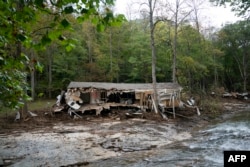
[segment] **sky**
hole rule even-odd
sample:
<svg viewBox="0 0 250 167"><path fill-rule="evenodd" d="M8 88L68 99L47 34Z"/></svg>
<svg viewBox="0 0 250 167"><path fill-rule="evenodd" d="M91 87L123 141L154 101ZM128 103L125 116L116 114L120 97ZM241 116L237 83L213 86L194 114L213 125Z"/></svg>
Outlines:
<svg viewBox="0 0 250 167"><path fill-rule="evenodd" d="M240 19L241 18L236 17L234 13L232 12L230 7L227 5L226 7L220 6L222 7L213 6L211 3L207 2L203 5L203 7L200 11L201 19L203 22L203 24L206 24L210 26L218 27L218 28L227 23L232 23ZM132 2L138 1L138 0L116 0L115 11L117 13L119 13L124 14L129 20L128 15L129 17L128 13L131 13L132 10L133 17L137 17L135 16L138 15L139 5L136 5L136 4ZM148 2L147 1L147 0L139 0L140 1ZM134 4L132 5L131 5L132 3Z"/></svg>

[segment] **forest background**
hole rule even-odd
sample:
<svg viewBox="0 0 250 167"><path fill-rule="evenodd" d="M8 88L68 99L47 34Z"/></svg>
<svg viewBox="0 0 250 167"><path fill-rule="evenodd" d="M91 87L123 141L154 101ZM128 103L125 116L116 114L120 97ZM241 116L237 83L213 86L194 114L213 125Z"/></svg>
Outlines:
<svg viewBox="0 0 250 167"><path fill-rule="evenodd" d="M95 0L70 0L60 1L52 0L48 1L44 0L2 0L0 4L0 23L1 27L0 32L0 106L17 108L24 104L27 99L48 98L55 98L61 91L66 89L70 81L112 82L139 83L152 83L152 49L151 36L153 31L154 44L156 56L155 73L157 82L177 82L186 90L192 92L206 93L221 87L228 91L247 92L250 88L248 84L250 69L250 43L249 2L243 0L235 1L231 4L236 14L242 16L242 20L231 24L226 24L220 29L213 27L204 27L199 17L201 0L154 0L149 0L141 4L146 6L138 10L138 19L125 19L124 15L113 14L112 7L116 1L110 0L103 1ZM149 2L154 5L153 21L150 18L150 13L147 9ZM226 3L223 1L216 1L210 3ZM151 20L153 23L153 30L150 25Z"/></svg>

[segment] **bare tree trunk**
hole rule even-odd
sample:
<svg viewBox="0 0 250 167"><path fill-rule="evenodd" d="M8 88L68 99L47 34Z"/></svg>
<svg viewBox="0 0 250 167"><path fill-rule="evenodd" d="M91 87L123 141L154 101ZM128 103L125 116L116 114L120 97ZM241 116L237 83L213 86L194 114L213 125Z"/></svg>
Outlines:
<svg viewBox="0 0 250 167"><path fill-rule="evenodd" d="M186 6L187 5L185 0L175 0L175 6L173 6L173 1L166 0L166 12L169 13L169 12L172 13L172 17L170 20L174 22L174 35L173 44L172 49L173 47L172 68L172 81L173 83L177 83L177 48L178 42L177 44L178 36L178 28L181 23L183 23L193 10L187 11L184 6ZM185 8L180 8L183 7ZM173 21L172 19L173 17Z"/></svg>
<svg viewBox="0 0 250 167"><path fill-rule="evenodd" d="M217 88L218 84L218 75L217 68L215 64L216 63L216 59L215 55L213 55L214 67L214 86L216 86Z"/></svg>
<svg viewBox="0 0 250 167"><path fill-rule="evenodd" d="M20 119L24 119L28 112L28 108L27 101L28 100L24 99L22 101L24 105L19 109L20 117ZM19 57L21 56L22 50L22 46L20 41L18 41L17 44L17 49L16 56ZM25 92L25 94L27 94L27 90L24 86L23 88ZM27 78L25 78L25 79L27 83Z"/></svg>
<svg viewBox="0 0 250 167"><path fill-rule="evenodd" d="M49 97L51 100L52 96L52 61L53 57L52 59L52 53L48 53L49 65L49 69L48 74L49 72L49 79L48 77L49 80L48 81L49 93Z"/></svg>
<svg viewBox="0 0 250 167"><path fill-rule="evenodd" d="M156 113L158 113L158 101L159 103L158 98L157 88L156 73L156 51L155 47L154 30L153 13L154 8L155 6L156 0L155 1L151 0L148 0L149 4L149 8L150 12L149 10L150 24L150 34L151 42L152 58L152 78L154 94L153 99L156 105L155 110Z"/></svg>
<svg viewBox="0 0 250 167"><path fill-rule="evenodd" d="M175 69L177 69L176 65L177 66L176 60L177 56L177 37L178 33L177 35L178 31L178 18L179 6L179 2L180 1L176 0L174 18L174 37L173 46L174 44L173 49L173 60L172 75L172 82L175 83L177 82L176 76L177 70Z"/></svg>
<svg viewBox="0 0 250 167"><path fill-rule="evenodd" d="M109 41L110 56L110 72L111 78L110 78L112 83L113 79L113 62L112 61L113 57L112 42L112 30L110 27L110 32L109 36L110 34L109 38L110 36Z"/></svg>
<svg viewBox="0 0 250 167"><path fill-rule="evenodd" d="M27 104L26 100L23 100L24 106L19 109L20 117L20 119L23 119L24 118L24 114L28 112ZM20 57L21 56L22 48L21 43L19 40L16 44L16 57ZM25 89L24 87L23 89Z"/></svg>
<svg viewBox="0 0 250 167"><path fill-rule="evenodd" d="M174 46L173 52L174 50L173 55L173 60L172 75L172 80L175 84L177 82L176 77L176 64L177 50L177 31L178 27L177 22L175 22L174 35L175 33L174 38L174 44L173 48ZM177 19L177 15L176 13L176 17Z"/></svg>

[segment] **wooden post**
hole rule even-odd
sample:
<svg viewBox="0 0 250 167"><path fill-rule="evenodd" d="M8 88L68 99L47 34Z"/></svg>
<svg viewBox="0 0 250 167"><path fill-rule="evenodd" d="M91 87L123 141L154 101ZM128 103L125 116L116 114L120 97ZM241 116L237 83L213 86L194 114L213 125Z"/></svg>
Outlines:
<svg viewBox="0 0 250 167"><path fill-rule="evenodd" d="M158 111L157 107L155 103L155 101L153 97L151 97L152 99L153 107L155 111L156 115L158 112Z"/></svg>
<svg viewBox="0 0 250 167"><path fill-rule="evenodd" d="M172 99L173 107L173 115L175 119L175 103L174 94L172 95L173 101Z"/></svg>
<svg viewBox="0 0 250 167"><path fill-rule="evenodd" d="M140 92L140 108L143 109L143 92Z"/></svg>

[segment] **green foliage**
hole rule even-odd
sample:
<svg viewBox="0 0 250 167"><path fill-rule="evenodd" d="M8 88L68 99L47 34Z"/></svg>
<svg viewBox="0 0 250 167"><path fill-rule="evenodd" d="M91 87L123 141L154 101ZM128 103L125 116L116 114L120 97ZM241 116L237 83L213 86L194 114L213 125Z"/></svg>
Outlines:
<svg viewBox="0 0 250 167"><path fill-rule="evenodd" d="M40 62L37 62L35 65L35 69L39 72L41 72L39 73L43 72L44 67L43 66Z"/></svg>
<svg viewBox="0 0 250 167"><path fill-rule="evenodd" d="M147 20L142 19L127 21L123 15L114 15L108 6L115 2L111 0L102 1L98 0L81 1L77 0L53 1L48 5L45 0L25 1L10 1L0 1L0 49L0 92L4 95L0 97L1 104L10 107L18 107L28 97L26 92L30 92L28 85L31 79L28 68L35 69L35 89L38 97L52 95L54 97L61 89L65 89L70 81L137 82L152 82L152 61L150 43L150 31ZM225 27L219 34L219 39L214 43L206 38L190 25L183 24L178 27L177 54L177 77L180 84L190 90L198 90L203 87L207 88L217 82L225 81L231 84L232 80L238 88L240 70L235 62L235 55L241 58L249 52L247 42L243 45L244 41L249 41L249 28L247 24ZM169 23L159 22L155 28L155 44L157 56L156 75L158 82L172 81L172 62L174 46L174 26Z"/></svg>
<svg viewBox="0 0 250 167"><path fill-rule="evenodd" d="M218 43L221 45L219 45L224 51L225 57L224 61L224 65L225 73L227 77L225 81L230 89L236 91L246 91L246 81L247 81L249 77L250 67L250 48L250 35L249 31L250 25L248 21L239 21L238 23L226 25L219 33ZM242 88L239 88L239 84L237 84L241 82L242 83L240 87Z"/></svg>
<svg viewBox="0 0 250 167"><path fill-rule="evenodd" d="M26 93L28 89L26 78L27 74L26 72L28 61L23 59L23 53L28 51L28 49L33 48L40 50L46 50L46 47L54 41L60 41L59 44L63 45L66 51L69 52L76 48L76 44L75 40L62 38L65 30L71 30L72 24L72 20L74 21L76 16L78 20L85 21L88 19L96 20L97 30L103 31L106 26L118 24L118 22L123 21L124 16L120 15L116 18L108 7L108 5L112 5L115 1L111 0L102 1L96 0L83 1L75 0L53 1L42 0L26 1L7 0L9 1L0 1L0 67L0 91L1 95L0 100L1 104L9 107L16 108L20 106L23 101L28 97ZM42 71L42 66L37 62L36 67L37 71ZM69 15L74 16L73 20L68 17ZM102 8L107 10L100 12Z"/></svg>
<svg viewBox="0 0 250 167"><path fill-rule="evenodd" d="M248 18L250 17L249 9L250 7L250 1L248 0L209 0L212 2L216 2L217 5L226 5L228 3L233 7L232 10L236 12L238 12L236 13L240 16L244 16Z"/></svg>
<svg viewBox="0 0 250 167"><path fill-rule="evenodd" d="M16 108L21 105L23 104L24 100L28 100L28 96L26 94L26 90L29 90L28 86L26 82L26 73L22 71L25 67L24 63L28 62L27 61L27 57L25 55L21 55L22 56L15 60L11 58L7 57L7 56L0 60L0 69L1 67L0 76L0 94L1 92L0 100L1 104L5 107ZM8 101L5 100L8 99Z"/></svg>

